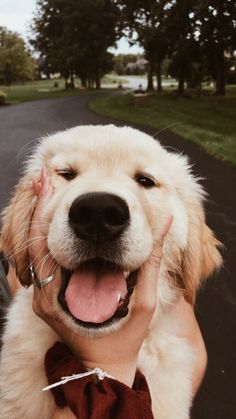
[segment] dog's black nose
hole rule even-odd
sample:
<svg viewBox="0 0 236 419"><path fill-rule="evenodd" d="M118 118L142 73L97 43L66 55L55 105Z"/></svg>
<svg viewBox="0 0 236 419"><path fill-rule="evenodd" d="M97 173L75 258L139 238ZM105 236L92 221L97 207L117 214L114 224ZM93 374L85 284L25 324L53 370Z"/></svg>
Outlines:
<svg viewBox="0 0 236 419"><path fill-rule="evenodd" d="M69 223L76 235L80 238L96 244L100 244L117 238L124 230L128 224L130 216L128 206L124 200L117 196L112 194L100 192L93 192L82 195L75 200L72 204L69 211Z"/></svg>

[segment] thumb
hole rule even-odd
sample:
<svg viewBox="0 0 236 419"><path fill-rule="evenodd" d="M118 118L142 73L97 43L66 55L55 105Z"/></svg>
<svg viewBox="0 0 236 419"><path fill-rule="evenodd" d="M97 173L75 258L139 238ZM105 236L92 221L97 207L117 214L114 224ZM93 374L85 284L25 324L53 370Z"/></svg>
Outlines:
<svg viewBox="0 0 236 419"><path fill-rule="evenodd" d="M49 179L46 172L46 169L43 167L40 178L40 183L33 179L33 186L37 199L36 204L32 218L31 225L31 229L36 229L35 233L36 231L37 233L37 228L36 228L39 224L41 211L52 195L53 189Z"/></svg>
<svg viewBox="0 0 236 419"><path fill-rule="evenodd" d="M35 193L38 198L38 199L35 210L36 215L41 212L41 210L51 196L52 194L52 185L51 187L50 181L47 175L45 167L43 167L41 172L40 179L40 185L34 178L33 181L33 186Z"/></svg>
<svg viewBox="0 0 236 419"><path fill-rule="evenodd" d="M167 234L173 221L173 217L169 215L162 231L161 236L159 240L155 242L153 249L147 261L144 263L139 271L138 276L137 283L134 292L134 299L132 308L132 312L136 312L134 314L142 316L143 310L148 315L152 315L156 309L157 293L157 284L158 276L162 258L164 241Z"/></svg>

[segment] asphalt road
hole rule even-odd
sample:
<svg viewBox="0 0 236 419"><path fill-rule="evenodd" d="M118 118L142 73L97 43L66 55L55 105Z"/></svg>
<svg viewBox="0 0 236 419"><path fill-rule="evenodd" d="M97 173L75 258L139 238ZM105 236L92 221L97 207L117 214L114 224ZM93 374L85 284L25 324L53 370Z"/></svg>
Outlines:
<svg viewBox="0 0 236 419"><path fill-rule="evenodd" d="M236 370L236 238L236 197L235 193L236 179L236 170L209 156L195 145L168 131L163 131L157 136L163 144L187 154L194 165L194 172L203 178L202 183L210 195L206 207L208 222L224 245L224 266L219 274L207 281L205 286L199 294L196 306L196 312L207 347L208 353L208 368L205 379L194 405L192 415L192 419L236 419L236 386L235 382ZM101 124L114 122L118 125L124 124L95 114L88 110L87 104L93 95L83 95L74 97L31 102L19 105L0 108L0 165L1 169L0 184L0 208L4 207L8 200L13 186L19 177L22 166L36 139L46 134L81 124ZM150 134L154 134L156 130L141 125L139 128Z"/></svg>

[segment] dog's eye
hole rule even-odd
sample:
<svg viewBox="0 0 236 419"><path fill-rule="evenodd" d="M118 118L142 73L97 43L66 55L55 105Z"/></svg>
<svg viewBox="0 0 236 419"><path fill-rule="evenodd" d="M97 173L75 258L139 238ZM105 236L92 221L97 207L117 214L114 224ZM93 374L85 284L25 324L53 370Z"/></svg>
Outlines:
<svg viewBox="0 0 236 419"><path fill-rule="evenodd" d="M72 169L67 169L65 170L59 170L58 169L57 174L62 177L68 181L73 180L76 176L77 175L75 171Z"/></svg>
<svg viewBox="0 0 236 419"><path fill-rule="evenodd" d="M154 180L144 175L138 174L140 175L136 175L135 179L137 183L146 188L150 188L154 186L156 186L156 184Z"/></svg>

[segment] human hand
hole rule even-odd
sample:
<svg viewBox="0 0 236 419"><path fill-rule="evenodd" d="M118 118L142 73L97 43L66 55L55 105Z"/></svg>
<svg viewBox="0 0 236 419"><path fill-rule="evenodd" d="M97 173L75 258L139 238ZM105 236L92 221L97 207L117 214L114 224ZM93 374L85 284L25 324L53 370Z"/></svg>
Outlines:
<svg viewBox="0 0 236 419"><path fill-rule="evenodd" d="M170 228L172 217L168 218L160 239L156 243L150 256L139 271L136 285L132 296L129 319L119 329L103 336L93 338L72 333L71 329L62 321L59 315L60 309L57 299L61 284L60 271L47 248L46 238L42 233L40 219L40 215L43 208L52 194L52 188L46 174L43 168L41 176L41 185L34 180L34 189L38 198L31 226L29 252L30 257L37 279L40 280L54 273L54 280L41 289L34 284L33 310L49 324L78 357L85 367L89 368L100 367L115 378L132 387L136 369L137 359L140 348L147 332L148 327L156 307L157 293L157 279L161 261L164 238Z"/></svg>
<svg viewBox="0 0 236 419"><path fill-rule="evenodd" d="M38 281L51 275L54 275L54 279L52 283L41 289L37 287L35 281L33 281L34 293L32 306L35 313L46 322L51 325L58 316L59 306L57 299L58 294L61 287L61 281L60 270L56 262L52 257L47 245L47 236L43 232L45 226L44 225L41 220L41 213L44 207L48 202L53 193L53 189L47 176L45 168L43 168L41 172L40 182L33 179L33 184L34 190L37 200L34 212L32 217L29 238L28 252L33 270Z"/></svg>
<svg viewBox="0 0 236 419"><path fill-rule="evenodd" d="M34 285L34 294L33 307L35 312L48 323L86 366L92 368L98 366L108 372L119 380L131 385L135 373L137 354L142 342L156 306L156 281L162 253L163 238L155 247L151 256L140 272L135 292L132 298L133 304L129 321L119 330L109 335L102 337L93 338L93 345L91 345L91 338L73 335L71 331L60 319L58 315L60 309L57 298L61 285L60 273L47 248L46 237L42 236L40 217L41 210L51 196L52 189L46 175L45 171L42 171L41 180L41 186L34 181L34 187L38 200L32 222L29 251L38 279L46 277L54 271L56 279L41 290ZM207 363L207 355L203 339L191 305L181 298L171 309L180 326L179 336L186 339L196 351L196 360L192 389L193 397L196 393L204 376ZM163 235L169 230L167 225Z"/></svg>

